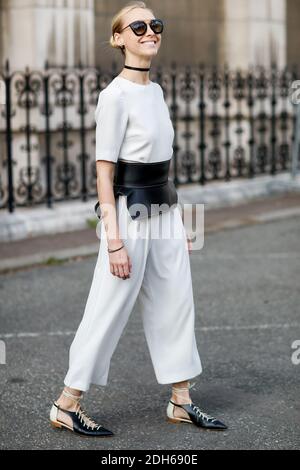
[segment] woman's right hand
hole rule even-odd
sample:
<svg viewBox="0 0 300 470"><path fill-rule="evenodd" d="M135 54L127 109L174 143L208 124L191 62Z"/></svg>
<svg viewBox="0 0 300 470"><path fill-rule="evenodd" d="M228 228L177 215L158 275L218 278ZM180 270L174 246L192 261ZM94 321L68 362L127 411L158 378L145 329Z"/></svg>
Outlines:
<svg viewBox="0 0 300 470"><path fill-rule="evenodd" d="M109 253L110 269L111 273L116 276L120 278L126 280L124 279L130 278L131 268L132 270L132 264L127 252L125 245L123 248L115 252L111 253ZM116 248L111 248L114 249Z"/></svg>

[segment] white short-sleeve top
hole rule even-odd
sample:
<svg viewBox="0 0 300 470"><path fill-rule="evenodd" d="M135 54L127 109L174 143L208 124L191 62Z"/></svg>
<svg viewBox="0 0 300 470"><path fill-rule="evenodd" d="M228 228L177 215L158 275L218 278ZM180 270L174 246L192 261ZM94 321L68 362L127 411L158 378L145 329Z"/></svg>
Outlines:
<svg viewBox="0 0 300 470"><path fill-rule="evenodd" d="M164 99L163 91L160 85L153 81L145 85L139 84L118 75L100 92L95 112L96 130L96 160L106 160L116 163L119 159L132 162L151 163L171 159L173 154L173 147L174 131L167 104Z"/></svg>

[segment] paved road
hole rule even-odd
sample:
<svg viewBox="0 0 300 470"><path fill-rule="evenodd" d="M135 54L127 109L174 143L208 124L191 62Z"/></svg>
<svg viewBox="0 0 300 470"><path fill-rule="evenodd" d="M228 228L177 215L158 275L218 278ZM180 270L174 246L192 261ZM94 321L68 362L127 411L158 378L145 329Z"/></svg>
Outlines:
<svg viewBox="0 0 300 470"><path fill-rule="evenodd" d="M0 276L0 302L1 338L6 344L6 365L0 365L1 447L7 449L272 449L287 449L300 448L300 407L299 403L300 365L293 365L291 360L293 340L300 340L299 291L300 267L300 217L228 230L206 236L203 250L191 254L191 261L196 311L196 327L197 341L204 369L191 393L194 401L206 410L224 420L229 426L228 431L215 433L201 430L191 425L175 425L165 421L165 410L170 393L170 385L160 385L156 381L142 328L141 318L138 311L134 309L112 359L108 387L92 387L83 400L84 407L100 422L114 431L115 437L108 439L83 439L67 431L54 430L49 426L48 414L52 399L58 396L66 372L69 346L81 318L92 277L96 257L70 261L58 266L43 266Z"/></svg>

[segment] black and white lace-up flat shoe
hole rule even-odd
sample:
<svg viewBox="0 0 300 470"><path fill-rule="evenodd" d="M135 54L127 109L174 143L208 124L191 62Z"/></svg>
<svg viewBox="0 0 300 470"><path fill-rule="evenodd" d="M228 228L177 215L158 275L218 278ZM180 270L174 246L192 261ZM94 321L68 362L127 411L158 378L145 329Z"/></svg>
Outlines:
<svg viewBox="0 0 300 470"><path fill-rule="evenodd" d="M72 394L63 390L63 394L77 402L77 405L75 411L71 411L61 408L55 400L50 411L50 422L52 427L56 428L67 429L75 433L85 437L107 437L115 435L113 432L98 424L87 415L78 402L83 395L82 392L78 397ZM65 414L71 418L72 423L62 421L58 416L59 411Z"/></svg>
<svg viewBox="0 0 300 470"><path fill-rule="evenodd" d="M174 423L179 423L183 422L188 423L192 423L199 427L206 429L215 430L223 430L227 429L227 426L219 420L209 415L201 410L198 406L194 404L192 400L188 403L182 404L178 404L170 399L168 403L167 410L167 421ZM174 411L175 407L179 407L186 411L188 416L184 417L180 417L174 416ZM177 395L176 391L188 390L195 385L194 383L191 387L189 383L189 388L179 388L173 387L173 393Z"/></svg>

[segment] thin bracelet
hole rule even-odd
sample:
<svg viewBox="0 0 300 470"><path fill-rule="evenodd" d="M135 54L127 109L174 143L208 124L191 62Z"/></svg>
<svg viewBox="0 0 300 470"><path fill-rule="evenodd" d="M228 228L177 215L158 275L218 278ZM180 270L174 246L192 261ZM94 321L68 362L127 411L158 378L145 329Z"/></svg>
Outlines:
<svg viewBox="0 0 300 470"><path fill-rule="evenodd" d="M123 244L120 248L113 250L112 250L108 248L108 252L111 253L115 252L123 248L124 246Z"/></svg>

